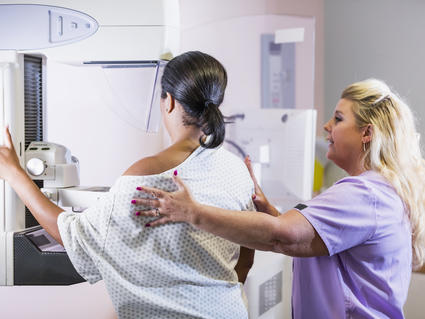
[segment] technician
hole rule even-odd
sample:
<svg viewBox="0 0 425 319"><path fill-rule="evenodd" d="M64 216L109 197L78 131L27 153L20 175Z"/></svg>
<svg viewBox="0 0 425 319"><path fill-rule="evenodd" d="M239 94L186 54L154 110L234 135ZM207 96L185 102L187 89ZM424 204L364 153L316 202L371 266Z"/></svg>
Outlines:
<svg viewBox="0 0 425 319"><path fill-rule="evenodd" d="M293 281L293 318L403 318L403 308L407 295L412 269L423 265L425 257L425 229L424 224L425 196L425 163L420 151L419 140L412 114L408 106L381 81L370 79L349 86L344 90L332 117L324 126L329 144L327 157L349 174L320 195L281 214L268 202L258 185L254 197L258 210L267 213L231 211L204 205L195 201L182 181L185 177L175 179L179 190L169 193L153 188L143 187L142 191L153 195L155 199L136 200L140 204L146 204L156 209L144 212L145 216L154 216L159 210L161 217L146 226L157 226L170 222L185 222L244 246L261 250L267 250L294 256Z"/></svg>

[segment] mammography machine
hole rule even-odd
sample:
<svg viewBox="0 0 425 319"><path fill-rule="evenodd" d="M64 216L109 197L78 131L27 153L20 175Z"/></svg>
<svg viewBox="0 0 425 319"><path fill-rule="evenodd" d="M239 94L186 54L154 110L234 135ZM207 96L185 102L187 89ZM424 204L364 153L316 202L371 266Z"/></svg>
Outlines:
<svg viewBox="0 0 425 319"><path fill-rule="evenodd" d="M83 72L97 81L99 74L107 86L107 90L121 104L120 112L139 109L140 120L137 124L146 131L157 131L160 119L158 107L151 108L158 96L158 84L163 66L162 57L175 55L178 51L179 35L179 5L177 0L104 2L99 0L89 1L52 1L7 1L0 1L0 125L9 124L15 148L22 165L50 199L64 206L82 209L98 198L104 189L74 187L79 185L79 162L61 145L46 142L46 81L46 60L68 64L78 72ZM75 271L63 250L38 224L6 182L0 180L0 285L61 285L84 281ZM121 91L124 78L136 96ZM130 85L140 79L145 82L136 90ZM132 103L141 103L138 108L125 108ZM128 119L135 114L126 114Z"/></svg>

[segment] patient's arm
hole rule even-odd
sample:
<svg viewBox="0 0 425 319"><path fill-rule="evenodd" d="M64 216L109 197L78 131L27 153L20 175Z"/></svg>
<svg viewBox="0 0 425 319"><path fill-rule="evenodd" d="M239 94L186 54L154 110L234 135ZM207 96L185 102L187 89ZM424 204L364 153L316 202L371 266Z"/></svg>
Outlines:
<svg viewBox="0 0 425 319"><path fill-rule="evenodd" d="M242 283L244 283L246 279L247 275L249 271L252 267L254 260L254 256L255 250L241 246L240 249L240 254L239 259L236 266L235 265L235 270L238 276L238 281Z"/></svg>
<svg viewBox="0 0 425 319"><path fill-rule="evenodd" d="M64 210L49 200L40 190L23 170L17 171L15 176L9 183L39 223L58 243L62 244L62 240L59 231L57 223L57 218Z"/></svg>
<svg viewBox="0 0 425 319"><path fill-rule="evenodd" d="M40 190L21 167L13 145L11 136L7 127L5 133L5 145L0 148L0 178L7 180L10 185L28 208L39 223L53 238L61 244L62 243L57 224L57 220L58 216L63 210L44 196Z"/></svg>
<svg viewBox="0 0 425 319"><path fill-rule="evenodd" d="M250 174L252 180L254 184L255 194L252 198L255 205L257 211L265 213L276 217L280 215L279 211L272 205L270 203L263 192L260 186L259 185L253 170L251 162L249 156L246 156L244 160L246 166Z"/></svg>

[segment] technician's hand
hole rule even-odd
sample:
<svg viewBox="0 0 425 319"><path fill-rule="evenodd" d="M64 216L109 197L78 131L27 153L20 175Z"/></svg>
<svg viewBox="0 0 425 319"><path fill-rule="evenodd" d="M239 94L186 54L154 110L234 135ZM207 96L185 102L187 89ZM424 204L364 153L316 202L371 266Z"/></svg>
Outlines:
<svg viewBox="0 0 425 319"><path fill-rule="evenodd" d="M19 160L15 151L10 133L7 125L4 132L5 138L4 146L0 146L0 178L5 180L10 181L17 172L22 169L20 165Z"/></svg>
<svg viewBox="0 0 425 319"><path fill-rule="evenodd" d="M260 187L258 183L254 174L249 156L246 156L244 162L247 167L255 186L255 193L252 197L254 203L257 209L257 211L266 213L273 216L279 216L280 214L278 210L272 205L269 202Z"/></svg>
<svg viewBox="0 0 425 319"><path fill-rule="evenodd" d="M155 198L151 199L147 198L144 199L140 198L134 198L131 204L147 206L153 208L152 210L140 211L135 212L135 215L157 217L159 218L145 225L147 227L152 227L171 222L184 222L193 223L197 210L198 203L193 199L189 190L177 175L177 171L175 171L173 179L179 189L173 192L168 192L154 188L142 187L138 187L138 190L151 195Z"/></svg>

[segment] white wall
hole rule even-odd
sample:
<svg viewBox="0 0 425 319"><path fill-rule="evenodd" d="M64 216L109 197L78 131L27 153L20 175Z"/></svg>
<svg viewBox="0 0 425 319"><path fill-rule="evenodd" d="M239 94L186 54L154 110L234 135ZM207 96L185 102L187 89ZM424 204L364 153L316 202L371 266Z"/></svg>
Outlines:
<svg viewBox="0 0 425 319"><path fill-rule="evenodd" d="M425 85L423 77L425 73L425 44L423 40L425 35L425 2L417 0L325 0L325 117L330 117L344 87L353 82L372 77L384 80L405 99L414 111L418 122L418 128L422 136L422 143L424 143L425 129L425 97L424 93ZM405 307L406 318L411 319L424 318L424 308L423 301L425 289L425 275L413 274L408 300ZM332 182L341 175L339 171L332 178Z"/></svg>

